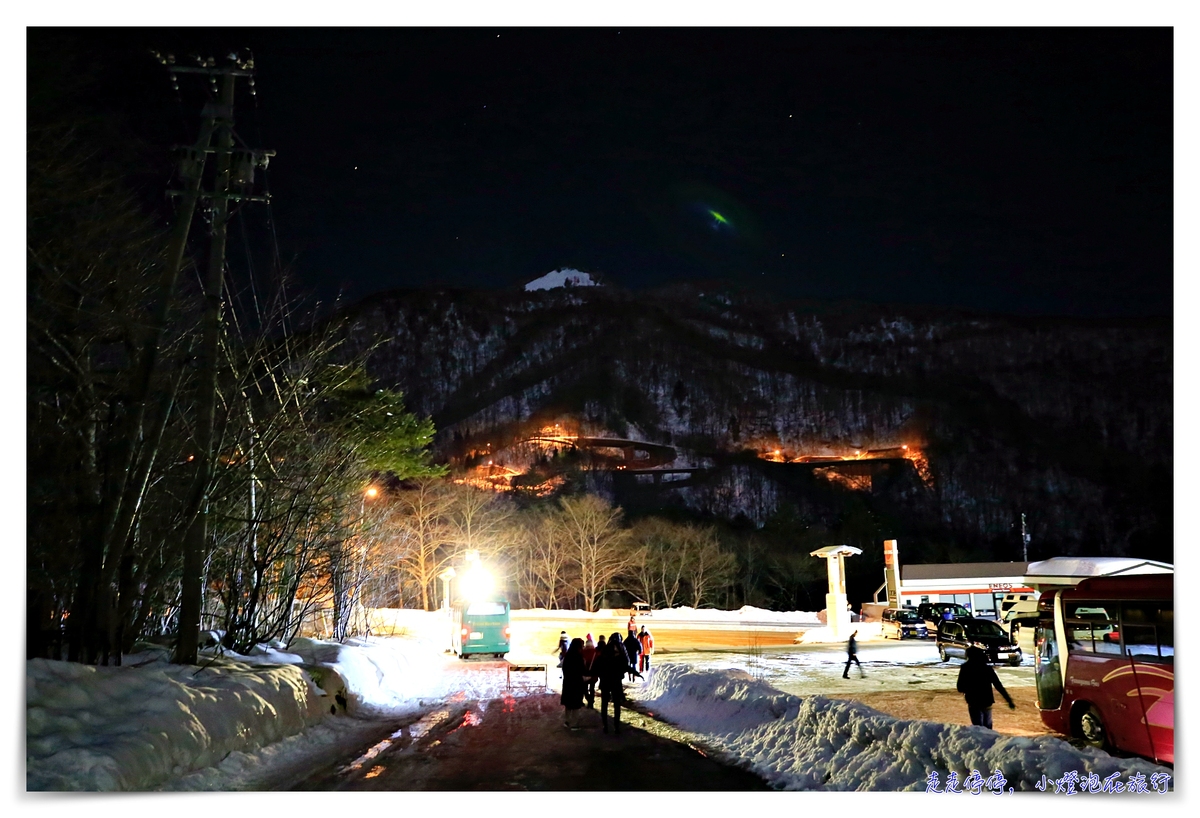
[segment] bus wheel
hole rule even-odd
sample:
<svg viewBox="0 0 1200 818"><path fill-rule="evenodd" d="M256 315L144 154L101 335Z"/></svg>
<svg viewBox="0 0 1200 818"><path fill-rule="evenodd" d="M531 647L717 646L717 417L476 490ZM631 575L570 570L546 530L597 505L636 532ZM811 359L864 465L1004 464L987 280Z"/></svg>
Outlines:
<svg viewBox="0 0 1200 818"><path fill-rule="evenodd" d="M1092 746L1103 749L1107 744L1107 736L1101 715L1095 707L1089 704L1080 714L1078 725L1080 737L1087 743Z"/></svg>
<svg viewBox="0 0 1200 818"><path fill-rule="evenodd" d="M945 650L944 646L939 646L938 649L940 660L942 662L948 662L948 656Z"/></svg>

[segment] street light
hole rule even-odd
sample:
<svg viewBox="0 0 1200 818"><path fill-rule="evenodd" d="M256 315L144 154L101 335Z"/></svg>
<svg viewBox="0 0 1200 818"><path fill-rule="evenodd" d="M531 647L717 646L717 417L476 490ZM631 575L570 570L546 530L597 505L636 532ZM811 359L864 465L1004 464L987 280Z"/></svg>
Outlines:
<svg viewBox="0 0 1200 818"><path fill-rule="evenodd" d="M484 599L492 594L496 585L491 573L476 562L461 576L459 588L462 598L468 602Z"/></svg>
<svg viewBox="0 0 1200 818"><path fill-rule="evenodd" d="M370 485L364 491L360 501L360 516L358 522L357 546L358 554L358 565L357 574L354 578L353 593L356 608L362 608L362 595L366 572L367 562L367 552L368 548L365 536L366 527L365 510L365 502L369 499L373 499L378 495L379 491L377 487Z"/></svg>

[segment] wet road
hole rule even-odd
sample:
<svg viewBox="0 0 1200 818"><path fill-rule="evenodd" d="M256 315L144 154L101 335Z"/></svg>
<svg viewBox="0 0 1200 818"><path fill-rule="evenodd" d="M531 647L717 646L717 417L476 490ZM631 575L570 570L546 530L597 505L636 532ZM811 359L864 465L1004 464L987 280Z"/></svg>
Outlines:
<svg viewBox="0 0 1200 818"><path fill-rule="evenodd" d="M582 710L579 729L571 730L563 725L563 710L555 693L541 693L440 707L406 723L397 723L391 733L353 759L311 775L293 788L303 790L577 791L582 790L671 791L742 791L770 789L758 776L717 761L687 742L687 736L655 719L624 709L621 734L602 732L599 711Z"/></svg>

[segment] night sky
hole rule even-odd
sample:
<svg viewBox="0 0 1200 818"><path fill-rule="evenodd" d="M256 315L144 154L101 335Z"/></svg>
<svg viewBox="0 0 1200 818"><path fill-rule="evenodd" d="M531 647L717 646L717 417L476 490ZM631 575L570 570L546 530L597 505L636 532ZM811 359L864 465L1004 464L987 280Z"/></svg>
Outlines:
<svg viewBox="0 0 1200 818"><path fill-rule="evenodd" d="M277 149L269 174L278 244L302 284L328 299L341 290L352 301L393 287L511 288L564 265L598 273L614 285L637 289L686 280L730 280L783 297L945 305L997 312L1099 316L1169 315L1172 307L1172 33L1170 29L392 29L283 29L245 30L90 30L74 34L78 49L103 63L100 101L113 104L150 141L191 142L199 111L174 99L164 70L144 54L149 45L183 54L249 47L257 60L257 101L240 89L238 132L250 145ZM247 213L251 242L266 241L265 215Z"/></svg>

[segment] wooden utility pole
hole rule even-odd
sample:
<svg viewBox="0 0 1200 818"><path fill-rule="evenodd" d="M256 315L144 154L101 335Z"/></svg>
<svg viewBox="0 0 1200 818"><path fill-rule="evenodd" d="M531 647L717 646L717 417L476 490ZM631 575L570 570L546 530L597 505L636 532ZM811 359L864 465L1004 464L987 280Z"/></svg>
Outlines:
<svg viewBox="0 0 1200 818"><path fill-rule="evenodd" d="M208 503L216 454L214 450L218 353L222 313L227 227L231 200L260 201L267 198L231 191L231 177L234 172L234 102L237 77L248 77L253 89L253 62L230 55L230 65L219 68L211 57L196 67L171 67L172 73L193 73L206 75L214 88L219 84L218 101L205 106L205 116L212 121L216 145L208 150L215 153L215 176L211 191L199 195L211 201L211 239L207 272L203 280L204 307L201 322L201 336L196 355L197 379L195 432L191 457L194 471L189 504L191 521L184 538L178 639L173 659L176 664L194 664L197 660L203 601L204 567L208 550ZM237 179L242 186L249 186L254 167L265 162L274 151L239 151L237 159Z"/></svg>

